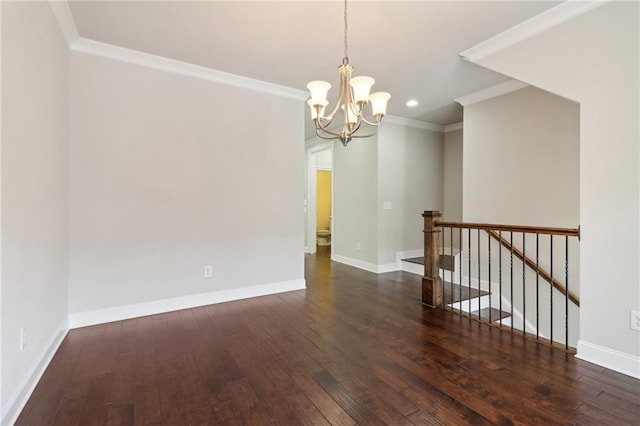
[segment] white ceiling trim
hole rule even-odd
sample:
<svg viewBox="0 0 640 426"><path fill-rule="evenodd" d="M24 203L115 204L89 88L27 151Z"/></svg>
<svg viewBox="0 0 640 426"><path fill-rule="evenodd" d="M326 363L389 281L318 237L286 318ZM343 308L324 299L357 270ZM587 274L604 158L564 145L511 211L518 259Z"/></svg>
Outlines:
<svg viewBox="0 0 640 426"><path fill-rule="evenodd" d="M333 142L332 140L323 139L315 135L314 137L305 141L305 148L311 153L315 153L313 152L323 150L328 149L328 147L332 146ZM317 148L321 146L323 148Z"/></svg>
<svg viewBox="0 0 640 426"><path fill-rule="evenodd" d="M292 99L304 101L309 97L307 92L258 80L179 61L105 43L79 37L71 46L71 50L88 54L109 58L167 72L201 79L279 96Z"/></svg>
<svg viewBox="0 0 640 426"><path fill-rule="evenodd" d="M75 22L72 15L67 1L59 1L49 0L49 4L57 21L64 38L70 47L74 42L78 40L79 36Z"/></svg>
<svg viewBox="0 0 640 426"><path fill-rule="evenodd" d="M474 63L488 56L529 38L582 14L601 6L611 0L597 0L593 1L575 0L568 0L503 32L460 53L461 58Z"/></svg>
<svg viewBox="0 0 640 426"><path fill-rule="evenodd" d="M455 131L463 129L463 122L458 122L460 123L456 123L444 126L444 133Z"/></svg>
<svg viewBox="0 0 640 426"><path fill-rule="evenodd" d="M442 125L410 119L402 117L390 115L385 115L383 119L383 124L387 123L417 128L433 131L439 132L443 132L444 128Z"/></svg>
<svg viewBox="0 0 640 426"><path fill-rule="evenodd" d="M495 85L490 87L473 93L456 99L454 101L462 105L463 107L502 95L527 87L529 85L517 80L509 80L509 81Z"/></svg>

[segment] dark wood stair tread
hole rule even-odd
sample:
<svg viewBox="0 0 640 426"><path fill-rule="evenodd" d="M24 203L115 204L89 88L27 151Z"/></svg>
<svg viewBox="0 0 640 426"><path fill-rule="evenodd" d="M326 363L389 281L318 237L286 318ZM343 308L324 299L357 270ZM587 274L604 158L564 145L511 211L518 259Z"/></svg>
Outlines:
<svg viewBox="0 0 640 426"><path fill-rule="evenodd" d="M443 296L445 304L449 304L467 300L490 294L488 291L480 290L476 288L465 286L461 286L457 284L448 282L444 282L444 292Z"/></svg>
<svg viewBox="0 0 640 426"><path fill-rule="evenodd" d="M489 317L493 321L498 321L498 320L510 317L510 313L508 312L502 311L496 308L482 308L484 309L474 311L469 314L473 317L479 317L484 320L489 321Z"/></svg>
<svg viewBox="0 0 640 426"><path fill-rule="evenodd" d="M441 269L452 271L455 269L455 255L445 254L440 254L440 265ZM400 259L403 261L416 264L424 265L424 257L414 257L410 258Z"/></svg>
<svg viewBox="0 0 640 426"><path fill-rule="evenodd" d="M424 265L424 257L414 257L412 258L401 259L404 261L417 264Z"/></svg>

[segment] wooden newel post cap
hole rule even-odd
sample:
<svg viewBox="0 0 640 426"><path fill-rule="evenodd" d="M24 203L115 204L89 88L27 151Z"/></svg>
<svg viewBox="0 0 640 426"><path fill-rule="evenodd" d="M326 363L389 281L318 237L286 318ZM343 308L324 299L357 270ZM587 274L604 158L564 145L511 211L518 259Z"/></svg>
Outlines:
<svg viewBox="0 0 640 426"><path fill-rule="evenodd" d="M422 217L426 218L427 217L440 217L443 215L438 211L424 211L422 215Z"/></svg>

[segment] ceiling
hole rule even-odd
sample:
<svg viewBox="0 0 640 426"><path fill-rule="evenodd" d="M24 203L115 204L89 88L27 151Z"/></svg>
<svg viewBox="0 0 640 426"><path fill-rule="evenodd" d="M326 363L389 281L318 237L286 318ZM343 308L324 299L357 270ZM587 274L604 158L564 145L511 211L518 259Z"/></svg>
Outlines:
<svg viewBox="0 0 640 426"><path fill-rule="evenodd" d="M144 1L68 2L80 36L86 38L302 90L308 81L317 79L330 81L334 87L329 94L330 103L334 98L338 80L337 68L343 57L343 3L339 1L280 1L206 1ZM376 79L374 90L391 92L388 114L444 125L462 121L462 108L452 100L507 80L504 76L462 60L459 53L559 3L551 1L389 1L350 1L348 5L349 16L349 57L357 75L370 75ZM420 104L412 109L404 105L408 99L416 99Z"/></svg>

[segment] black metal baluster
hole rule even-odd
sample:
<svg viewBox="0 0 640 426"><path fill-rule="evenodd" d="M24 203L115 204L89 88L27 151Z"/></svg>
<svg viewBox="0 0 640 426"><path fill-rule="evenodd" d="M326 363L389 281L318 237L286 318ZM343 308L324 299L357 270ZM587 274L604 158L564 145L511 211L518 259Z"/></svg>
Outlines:
<svg viewBox="0 0 640 426"><path fill-rule="evenodd" d="M539 235L540 234L536 233L536 339L539 339Z"/></svg>
<svg viewBox="0 0 640 426"><path fill-rule="evenodd" d="M491 325L492 321L492 304L491 300L492 294L492 289L491 262L491 237L492 236L488 235L488 279L489 287L488 292L489 290L489 322Z"/></svg>
<svg viewBox="0 0 640 426"><path fill-rule="evenodd" d="M522 266L523 288L523 314L522 312L523 318L523 335L526 335L526 261L525 263L526 255L526 235L523 231L522 235L523 237L523 259Z"/></svg>
<svg viewBox="0 0 640 426"><path fill-rule="evenodd" d="M550 341L553 345L553 236L551 233L550 238L550 274L551 278L550 289Z"/></svg>
<svg viewBox="0 0 640 426"><path fill-rule="evenodd" d="M499 231L498 236L499 234L499 242L498 246L499 252L499 308L501 313L500 314L500 324L501 326L503 322L502 317L502 231Z"/></svg>
<svg viewBox="0 0 640 426"><path fill-rule="evenodd" d="M449 256L450 276L450 298L451 304L453 304L454 294L454 281L455 261L453 257L452 258L453 239L452 234L453 236L453 227L450 228L450 244L449 248L450 252ZM453 306L452 309L453 311Z"/></svg>
<svg viewBox="0 0 640 426"><path fill-rule="evenodd" d="M460 251L459 262L459 274L460 272L459 279L459 311L462 312L461 306L462 302L462 264L463 260L462 258L462 254ZM461 250L463 246L463 233L462 228L459 228L459 242L460 250L461 251L463 250Z"/></svg>
<svg viewBox="0 0 640 426"><path fill-rule="evenodd" d="M478 271L478 298L477 296L478 304L478 319L481 320L481 264L480 237L480 229L477 229L477 249Z"/></svg>
<svg viewBox="0 0 640 426"><path fill-rule="evenodd" d="M510 231L510 287L511 309L510 313L511 315L511 332L513 332L514 319L513 314L514 309L513 305L514 305L513 282L513 233L514 232Z"/></svg>
<svg viewBox="0 0 640 426"><path fill-rule="evenodd" d="M469 228L468 231L468 285L468 295L467 299L468 303L468 310L469 316L471 315L470 306L471 300L470 302L471 286L471 228ZM460 303L462 304L462 300Z"/></svg>
<svg viewBox="0 0 640 426"><path fill-rule="evenodd" d="M568 342L569 316L569 280L568 257L568 236L565 236L565 350L569 348Z"/></svg>
<svg viewBox="0 0 640 426"><path fill-rule="evenodd" d="M441 283L442 281L442 292L443 304L447 310L446 295L446 276L443 267L442 261L445 250L445 231L443 226L441 236L442 244L442 248L441 252L438 257L438 275L442 274Z"/></svg>

